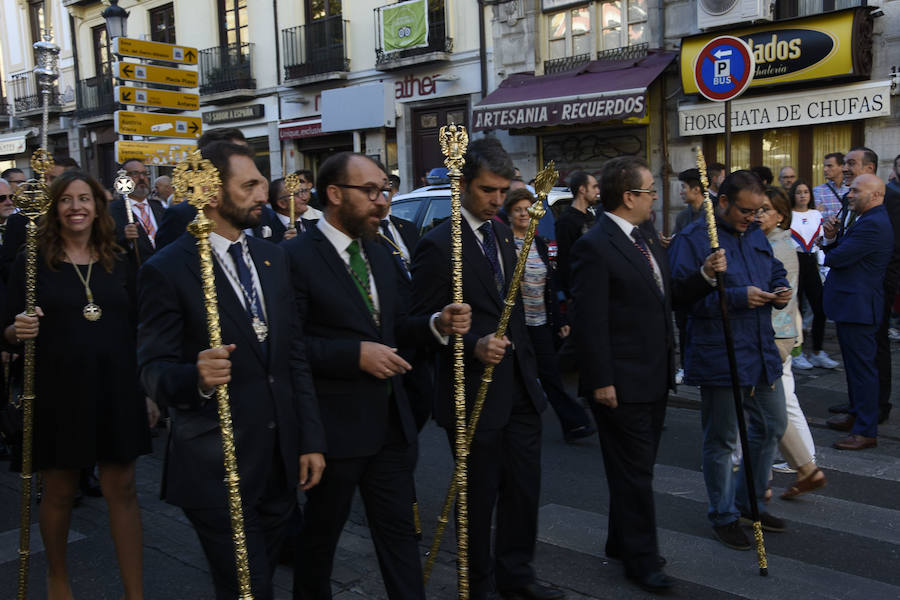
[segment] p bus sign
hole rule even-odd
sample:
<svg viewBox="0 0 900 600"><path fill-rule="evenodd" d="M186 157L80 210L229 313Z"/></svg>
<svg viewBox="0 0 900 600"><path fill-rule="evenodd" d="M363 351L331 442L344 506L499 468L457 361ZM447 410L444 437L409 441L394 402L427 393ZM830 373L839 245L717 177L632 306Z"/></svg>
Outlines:
<svg viewBox="0 0 900 600"><path fill-rule="evenodd" d="M707 99L718 102L726 101L736 98L752 83L755 71L755 59L750 47L742 39L731 36L719 36L708 42L697 55L693 67L694 79L699 92Z"/></svg>

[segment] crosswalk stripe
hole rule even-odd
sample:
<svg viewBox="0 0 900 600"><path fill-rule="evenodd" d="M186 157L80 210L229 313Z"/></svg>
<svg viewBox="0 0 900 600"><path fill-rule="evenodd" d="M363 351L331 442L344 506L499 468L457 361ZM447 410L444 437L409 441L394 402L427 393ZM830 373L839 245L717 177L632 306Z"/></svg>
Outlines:
<svg viewBox="0 0 900 600"><path fill-rule="evenodd" d="M789 597L846 600L900 599L900 587L769 553L769 577L764 578L759 576L754 553L724 550L719 542L710 537L706 538L665 529L658 529L660 552L667 557L666 571L673 577L699 585L751 599L768 600L774 597ZM598 557L604 557L604 548L607 532L607 515L555 504L547 504L540 509L538 539L544 543Z"/></svg>
<svg viewBox="0 0 900 600"><path fill-rule="evenodd" d="M821 468L839 471L845 473L886 480L900 482L900 459L885 454L872 451L855 452L842 451L827 447L817 447L816 462Z"/></svg>
<svg viewBox="0 0 900 600"><path fill-rule="evenodd" d="M19 528L0 532L0 564L18 560L19 534ZM42 539L37 529L39 524L33 522L30 537L30 551L32 555L44 551ZM68 543L72 543L81 540L86 539L86 536L77 531L70 529L68 537Z"/></svg>

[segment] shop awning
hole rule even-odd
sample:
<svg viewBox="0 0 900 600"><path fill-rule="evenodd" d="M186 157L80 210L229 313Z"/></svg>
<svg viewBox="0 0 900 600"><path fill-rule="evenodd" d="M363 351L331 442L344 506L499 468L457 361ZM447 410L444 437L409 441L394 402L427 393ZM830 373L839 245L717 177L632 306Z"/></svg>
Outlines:
<svg viewBox="0 0 900 600"><path fill-rule="evenodd" d="M0 135L0 156L15 155L26 152L26 138L37 135L38 129L34 128L27 129Z"/></svg>
<svg viewBox="0 0 900 600"><path fill-rule="evenodd" d="M595 122L645 116L647 108L646 93L648 87L676 57L676 53L652 51L639 59L592 61L570 71L542 76L525 73L514 74L503 81L498 88L483 99L473 110L473 130L508 129Z"/></svg>

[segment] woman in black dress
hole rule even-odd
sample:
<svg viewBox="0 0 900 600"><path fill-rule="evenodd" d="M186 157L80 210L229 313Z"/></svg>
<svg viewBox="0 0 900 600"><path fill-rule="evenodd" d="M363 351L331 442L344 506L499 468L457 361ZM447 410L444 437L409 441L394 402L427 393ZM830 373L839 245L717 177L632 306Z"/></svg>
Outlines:
<svg viewBox="0 0 900 600"><path fill-rule="evenodd" d="M36 392L34 430L34 465L42 473L44 489L39 511L39 523L48 561L48 599L72 598L66 564L67 537L80 469L98 463L101 487L109 509L110 525L127 600L142 599L142 533L135 481L135 462L138 455L150 453L148 410L138 385L135 352L136 327L133 274L121 249L115 244L114 221L107 211L107 201L102 187L87 174L69 170L56 178L50 188L51 205L39 228L37 277L36 282L37 318L25 315L25 256L18 256L9 283L5 338L11 345L36 337Z"/></svg>

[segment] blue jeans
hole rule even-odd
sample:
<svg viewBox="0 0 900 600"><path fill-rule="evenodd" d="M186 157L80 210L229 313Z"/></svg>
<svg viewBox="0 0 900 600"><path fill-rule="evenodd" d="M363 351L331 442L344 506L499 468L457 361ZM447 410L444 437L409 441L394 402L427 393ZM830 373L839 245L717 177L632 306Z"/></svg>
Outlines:
<svg viewBox="0 0 900 600"><path fill-rule="evenodd" d="M732 467L731 454L739 445L738 428L732 388L702 386L701 390L702 410L701 415L704 434L703 451L703 472L709 499L708 515L714 526L726 525L738 519L741 512L749 514L750 508L743 466L736 472ZM749 460L752 467L755 491L760 512L766 512L765 502L761 502L766 490L777 442L785 431L787 416L782 384L780 378L772 386L764 385L742 388L744 409L747 417L749 456L743 455L744 463Z"/></svg>

